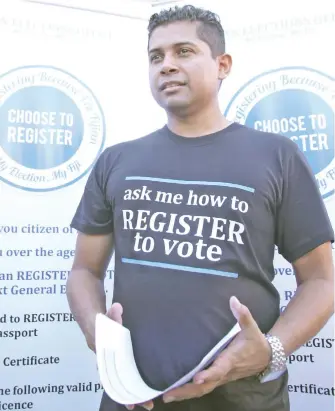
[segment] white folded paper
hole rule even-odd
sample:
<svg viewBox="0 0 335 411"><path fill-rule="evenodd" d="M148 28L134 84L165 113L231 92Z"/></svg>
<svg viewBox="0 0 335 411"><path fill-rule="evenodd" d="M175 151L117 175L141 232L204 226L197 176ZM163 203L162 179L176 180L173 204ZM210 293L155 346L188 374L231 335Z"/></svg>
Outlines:
<svg viewBox="0 0 335 411"><path fill-rule="evenodd" d="M230 332L221 339L213 348L199 363L196 367L175 383L163 391L154 390L147 385L143 380L137 368L136 361L134 357L130 331L125 327L112 320L103 314L98 314L96 318L96 353L99 376L102 385L107 395L117 403L125 405L142 403L153 399L172 389L189 382L195 375L213 361L216 356L221 352L238 333L240 330L238 323L232 328Z"/></svg>

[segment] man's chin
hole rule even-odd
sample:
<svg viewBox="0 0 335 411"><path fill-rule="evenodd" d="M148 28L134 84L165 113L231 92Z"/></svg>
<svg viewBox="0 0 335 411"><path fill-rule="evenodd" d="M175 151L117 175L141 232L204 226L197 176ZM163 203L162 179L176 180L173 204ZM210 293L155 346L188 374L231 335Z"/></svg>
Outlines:
<svg viewBox="0 0 335 411"><path fill-rule="evenodd" d="M160 104L163 109L167 111L172 112L183 110L187 110L190 106L190 102L186 100L174 98L170 98L161 102L161 104Z"/></svg>

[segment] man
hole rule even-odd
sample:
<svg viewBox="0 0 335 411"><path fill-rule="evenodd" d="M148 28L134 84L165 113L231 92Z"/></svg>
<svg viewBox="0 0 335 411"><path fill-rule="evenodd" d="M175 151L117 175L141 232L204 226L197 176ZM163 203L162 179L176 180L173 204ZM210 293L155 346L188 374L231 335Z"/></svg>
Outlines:
<svg viewBox="0 0 335 411"><path fill-rule="evenodd" d="M83 332L90 348L94 351L94 326L96 314L106 312L103 280L111 255L115 249L115 274L114 303L108 312L109 316L130 329L137 366L146 383L156 389L165 389L194 367L200 360L238 321L242 331L210 366L201 372L189 383L145 404L129 404L128 409L184 410L247 411L288 411L289 407L285 358L321 330L333 313L333 267L331 246L333 231L313 176L298 146L285 137L261 132L227 121L220 112L218 94L221 83L230 72L232 59L225 51L224 33L217 16L211 12L188 6L154 14L150 19L148 50L152 95L167 114L167 125L147 136L107 148L94 166L71 226L78 230L75 258L67 286L70 308ZM279 295L272 283L274 276L273 260L275 244L283 256L294 265L298 287L297 292L281 316L279 310ZM100 411L124 410L124 406L115 403L104 394Z"/></svg>

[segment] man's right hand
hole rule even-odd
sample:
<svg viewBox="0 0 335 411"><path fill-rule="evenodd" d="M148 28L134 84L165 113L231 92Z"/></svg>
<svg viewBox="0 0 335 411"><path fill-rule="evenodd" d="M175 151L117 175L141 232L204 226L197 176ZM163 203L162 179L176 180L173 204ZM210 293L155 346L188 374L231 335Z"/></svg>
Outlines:
<svg viewBox="0 0 335 411"><path fill-rule="evenodd" d="M117 303L113 303L107 312L106 315L113 320L118 323L122 325L122 320L123 308L121 304ZM137 404L150 411L153 409L154 405L153 401L149 401L142 404ZM133 410L135 406L136 405L128 405L125 407L129 410Z"/></svg>

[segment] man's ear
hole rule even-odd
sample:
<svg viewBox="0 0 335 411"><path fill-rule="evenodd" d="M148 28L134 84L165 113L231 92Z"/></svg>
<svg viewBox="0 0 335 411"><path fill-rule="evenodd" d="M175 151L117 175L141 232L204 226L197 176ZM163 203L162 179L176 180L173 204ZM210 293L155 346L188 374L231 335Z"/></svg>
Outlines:
<svg viewBox="0 0 335 411"><path fill-rule="evenodd" d="M232 67L232 59L231 55L227 54L223 54L217 57L219 73L218 71L218 79L222 81L223 80L229 75Z"/></svg>

